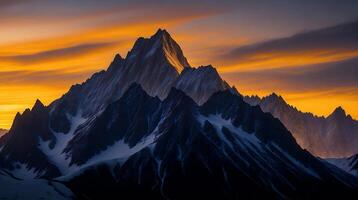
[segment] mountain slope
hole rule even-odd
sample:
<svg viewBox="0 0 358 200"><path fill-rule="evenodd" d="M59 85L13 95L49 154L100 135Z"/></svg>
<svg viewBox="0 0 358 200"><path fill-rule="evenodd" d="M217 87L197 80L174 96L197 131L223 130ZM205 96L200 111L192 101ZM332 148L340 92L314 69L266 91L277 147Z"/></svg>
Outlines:
<svg viewBox="0 0 358 200"><path fill-rule="evenodd" d="M189 97L179 90L172 89L168 97L162 101L146 95L139 85L133 85L122 98L111 105L94 121L90 127L81 129L77 139L70 143L68 150L72 156L72 164L86 166L60 179L80 197L90 196L96 199L108 195L123 195L138 198L148 195L154 198L184 199L200 197L228 199L245 198L277 198L330 197L337 195L356 195L352 187L356 187L357 180L337 170L330 169L322 162L300 148L294 139L281 123L269 114L263 112L257 107L251 107L240 98L229 91L216 93L203 106L199 106ZM100 148L95 152L88 148L95 145ZM132 117L138 114L143 117ZM91 180L99 181L98 185ZM121 153L114 152L120 149ZM77 149L83 147L87 149Z"/></svg>
<svg viewBox="0 0 358 200"><path fill-rule="evenodd" d="M19 170L25 170L33 171L34 177L49 176L56 176L60 175L58 169L48 160L46 155L38 148L37 149L39 139L46 141L51 141L50 146L53 146L56 141L53 134L48 126L49 122L49 110L38 99L33 108L25 110L22 114L17 113L11 128L7 134L0 138L0 167L14 173Z"/></svg>
<svg viewBox="0 0 358 200"><path fill-rule="evenodd" d="M262 99L256 96L245 97L245 101L252 105L259 105L264 112L268 112L279 119L291 132L301 146L317 156L326 157L345 157L350 156L358 152L358 121L353 120L349 114L348 116L340 106L330 115L327 118L314 116L310 113L303 113L286 103L282 97L273 93L273 94L263 98Z"/></svg>

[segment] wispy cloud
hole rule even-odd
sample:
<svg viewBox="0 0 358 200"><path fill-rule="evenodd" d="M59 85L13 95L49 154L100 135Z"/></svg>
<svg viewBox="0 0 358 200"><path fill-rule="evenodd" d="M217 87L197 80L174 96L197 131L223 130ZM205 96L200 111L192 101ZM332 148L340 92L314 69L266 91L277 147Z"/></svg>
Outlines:
<svg viewBox="0 0 358 200"><path fill-rule="evenodd" d="M85 70L77 72L66 72L62 70L54 70L40 71L22 70L20 71L14 71L0 72L0 85L3 87L7 85L25 86L34 85L46 87L62 87L65 85L70 85L76 82L81 82L90 76L95 71L87 71Z"/></svg>
<svg viewBox="0 0 358 200"><path fill-rule="evenodd" d="M231 67L231 71L240 70L249 70L261 68L271 68L295 66L299 65L341 60L358 56L358 21L347 23L332 27L297 34L290 37L272 40L236 48L227 53L223 54L217 57L223 64Z"/></svg>
<svg viewBox="0 0 358 200"><path fill-rule="evenodd" d="M222 73L223 78L238 88L238 90L244 94L257 94L261 96L269 95L269 93L276 92L283 96L291 105L297 106L299 110L306 112L312 112L318 115L329 115L337 106L341 106L345 108L347 112L357 119L358 107L358 57L346 60L310 65L291 67L290 68L284 67L272 69L265 69L250 71L243 71L226 73Z"/></svg>
<svg viewBox="0 0 358 200"><path fill-rule="evenodd" d="M314 91L316 92L331 91L336 93L339 90L349 92L349 93L354 92L358 97L358 58L354 58L341 61L304 66L292 68L285 68L269 69L231 73L224 73L225 77L234 82L238 82L247 86L252 85L253 88L256 87L264 88L271 91L279 89L294 92L301 92Z"/></svg>
<svg viewBox="0 0 358 200"><path fill-rule="evenodd" d="M15 62L22 64L30 64L38 62L44 62L50 60L54 60L68 58L72 58L95 51L109 47L120 44L118 43L120 42L106 42L102 43L90 43L77 45L63 48L47 50L48 51L42 51L37 53L21 55L1 56L0 57L0 61Z"/></svg>

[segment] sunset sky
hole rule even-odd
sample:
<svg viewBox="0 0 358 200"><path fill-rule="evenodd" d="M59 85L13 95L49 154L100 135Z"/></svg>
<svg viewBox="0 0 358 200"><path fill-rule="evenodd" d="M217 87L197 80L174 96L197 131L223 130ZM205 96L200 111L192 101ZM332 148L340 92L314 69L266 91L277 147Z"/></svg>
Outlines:
<svg viewBox="0 0 358 200"><path fill-rule="evenodd" d="M281 95L291 104L303 111L327 116L338 106L342 106L353 118L358 119L358 0L317 0L313 1L303 0L297 1L277 0L269 1L184 1L126 1L64 0L60 1L50 0L0 0L0 128L9 128L16 113L32 106L37 98L48 104L66 92L72 84L83 82L94 72L107 68L116 53L120 53L124 58L138 37L148 37L155 33L158 28L165 28L182 48L191 65L195 66L211 64L218 69L223 78L236 87L242 94L249 95L255 94L262 96L275 92Z"/></svg>

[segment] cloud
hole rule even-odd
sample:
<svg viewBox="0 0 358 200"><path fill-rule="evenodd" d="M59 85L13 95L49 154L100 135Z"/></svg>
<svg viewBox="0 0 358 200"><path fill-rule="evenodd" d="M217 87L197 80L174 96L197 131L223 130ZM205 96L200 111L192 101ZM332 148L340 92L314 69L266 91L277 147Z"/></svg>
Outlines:
<svg viewBox="0 0 358 200"><path fill-rule="evenodd" d="M84 80L94 73L93 71L68 72L61 70L34 71L25 70L18 71L12 71L0 72L0 85L3 87L8 85L12 85L21 86L19 85L27 86L31 85L51 87L61 87L78 82L80 82Z"/></svg>
<svg viewBox="0 0 358 200"><path fill-rule="evenodd" d="M353 58L342 61L305 66L293 68L288 68L268 69L262 70L231 73L223 73L224 77L227 78L233 82L236 82L242 85L256 87L273 91L281 90L297 92L317 91L322 92L335 92L339 91L344 92L358 94L358 58Z"/></svg>
<svg viewBox="0 0 358 200"><path fill-rule="evenodd" d="M218 15L225 14L233 10L229 3L219 3L215 1L210 1L204 4L202 2L196 1L190 3L163 1L154 1L150 2L146 1L44 1L38 0L34 3L26 3L12 7L5 12L0 12L0 51L15 49L12 46L23 48L23 44L36 42L35 46L42 45L48 41L52 42L54 40L62 46L62 42L70 40L72 45L76 43L87 42L107 41L108 39L119 38L131 39L148 35L148 30L151 32L159 28L171 28L200 19L207 18Z"/></svg>
<svg viewBox="0 0 358 200"><path fill-rule="evenodd" d="M344 59L348 57L353 57L358 55L358 21L356 21L331 27L297 34L286 38L281 38L236 48L227 53L222 54L217 58L225 65L237 65L239 69L240 64L245 64L254 68L265 68L264 64L268 68L281 67L285 65L296 65L309 64Z"/></svg>
<svg viewBox="0 0 358 200"><path fill-rule="evenodd" d="M118 42L106 42L102 43L90 43L77 45L63 48L53 49L36 53L23 55L1 56L0 57L0 61L7 61L19 63L23 64L27 64L46 61L51 60L56 60L66 58L74 58L72 57L83 55L87 53L114 46L120 43Z"/></svg>
<svg viewBox="0 0 358 200"><path fill-rule="evenodd" d="M15 4L17 6L8 9L6 13L0 13L1 16L9 18L19 16L27 17L30 16L36 20L41 19L41 21L48 19L70 19L74 20L78 18L88 17L95 18L111 15L124 15L129 13L131 17L125 19L135 18L144 14L151 16L159 16L164 17L167 15L175 15L184 17L189 15L206 15L206 13L219 13L226 12L233 9L234 2L218 2L209 0L204 3L201 1L178 1L156 0L146 1L142 0L122 1L115 1L109 0L105 1L87 0L67 1L45 0L18 0L12 1L6 0L3 4L5 8Z"/></svg>

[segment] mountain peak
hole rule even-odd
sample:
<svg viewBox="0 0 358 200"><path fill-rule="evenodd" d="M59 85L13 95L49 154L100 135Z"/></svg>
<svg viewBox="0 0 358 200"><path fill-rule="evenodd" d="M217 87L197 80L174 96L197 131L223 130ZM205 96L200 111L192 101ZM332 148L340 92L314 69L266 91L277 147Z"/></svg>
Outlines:
<svg viewBox="0 0 358 200"><path fill-rule="evenodd" d="M266 97L262 98L265 99L272 101L277 102L278 102L286 104L285 100L283 99L281 95L279 95L274 92L272 93Z"/></svg>
<svg viewBox="0 0 358 200"><path fill-rule="evenodd" d="M200 66L196 68L185 68L181 73L175 85L176 88L186 92L188 96L195 100L197 104L201 105L209 99L212 94L216 92L226 90L231 88L220 76L216 69L213 66L209 65L207 66Z"/></svg>
<svg viewBox="0 0 358 200"><path fill-rule="evenodd" d="M108 69L108 71L112 71L111 72L115 71L115 70L120 68L120 66L122 66L124 59L120 56L121 55L117 53L115 56Z"/></svg>
<svg viewBox="0 0 358 200"><path fill-rule="evenodd" d="M345 117L347 116L345 110L340 106L338 106L330 115L329 117L334 117L332 116L341 117Z"/></svg>
<svg viewBox="0 0 358 200"><path fill-rule="evenodd" d="M216 67L215 69L212 65L207 65L205 66L199 66L198 69L201 70L210 72L214 72L214 73L218 74L217 69L216 71Z"/></svg>
<svg viewBox="0 0 358 200"><path fill-rule="evenodd" d="M126 59L130 61L152 63L153 59L159 60L163 60L163 62L168 64L172 67L179 73L185 68L190 66L180 47L167 31L163 29L159 29L156 33L149 38L145 38L141 37L137 39L131 51L127 55Z"/></svg>
<svg viewBox="0 0 358 200"><path fill-rule="evenodd" d="M171 38L171 37L168 31L164 29L159 28L157 31L152 37L159 38Z"/></svg>
<svg viewBox="0 0 358 200"><path fill-rule="evenodd" d="M41 110L46 107L44 105L39 99L37 99L32 109L30 110L32 111L36 111Z"/></svg>
<svg viewBox="0 0 358 200"><path fill-rule="evenodd" d="M276 98L279 98L279 94L278 96L275 92L272 92L269 96Z"/></svg>
<svg viewBox="0 0 358 200"><path fill-rule="evenodd" d="M114 58L112 62L113 62L113 63L122 61L124 59L120 56L121 55L117 53Z"/></svg>

